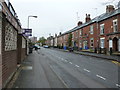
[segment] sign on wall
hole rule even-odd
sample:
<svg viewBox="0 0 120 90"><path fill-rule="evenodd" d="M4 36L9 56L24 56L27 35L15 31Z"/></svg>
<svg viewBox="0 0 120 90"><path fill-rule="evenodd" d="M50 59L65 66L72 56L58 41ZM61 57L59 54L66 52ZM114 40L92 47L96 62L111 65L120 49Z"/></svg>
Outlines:
<svg viewBox="0 0 120 90"><path fill-rule="evenodd" d="M23 34L25 36L32 36L32 29L23 29L22 35Z"/></svg>

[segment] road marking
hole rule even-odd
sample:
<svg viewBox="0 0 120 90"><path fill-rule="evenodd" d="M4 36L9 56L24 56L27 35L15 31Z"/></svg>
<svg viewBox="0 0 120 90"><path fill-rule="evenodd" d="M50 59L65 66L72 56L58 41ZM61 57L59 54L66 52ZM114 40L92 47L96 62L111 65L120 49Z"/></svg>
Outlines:
<svg viewBox="0 0 120 90"><path fill-rule="evenodd" d="M51 65L50 66L51 70L55 73L58 78L59 80L60 78L60 80L64 85L66 88L70 88L68 86L64 81L55 71Z"/></svg>
<svg viewBox="0 0 120 90"><path fill-rule="evenodd" d="M66 59L65 62L68 62Z"/></svg>
<svg viewBox="0 0 120 90"><path fill-rule="evenodd" d="M104 80L105 80L107 79L99 75L95 75L98 77Z"/></svg>
<svg viewBox="0 0 120 90"><path fill-rule="evenodd" d="M111 62L117 65L120 65L120 63L116 61L113 61Z"/></svg>
<svg viewBox="0 0 120 90"><path fill-rule="evenodd" d="M64 60L62 57L61 60Z"/></svg>
<svg viewBox="0 0 120 90"><path fill-rule="evenodd" d="M91 72L89 70L85 69L83 70L89 72Z"/></svg>
<svg viewBox="0 0 120 90"><path fill-rule="evenodd" d="M78 67L80 66L76 65L74 66Z"/></svg>
<svg viewBox="0 0 120 90"><path fill-rule="evenodd" d="M71 64L72 64L72 62L68 62Z"/></svg>
<svg viewBox="0 0 120 90"><path fill-rule="evenodd" d="M120 87L120 85L118 84L115 85L118 87Z"/></svg>

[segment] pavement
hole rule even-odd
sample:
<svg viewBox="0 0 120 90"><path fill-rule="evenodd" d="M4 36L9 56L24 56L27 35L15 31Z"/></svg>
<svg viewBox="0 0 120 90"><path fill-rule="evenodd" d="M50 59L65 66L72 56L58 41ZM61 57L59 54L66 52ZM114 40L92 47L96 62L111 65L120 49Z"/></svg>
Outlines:
<svg viewBox="0 0 120 90"><path fill-rule="evenodd" d="M82 88L90 88L94 90L96 88L105 88L105 90L118 90L119 87L120 89L119 76L119 66L118 66L111 61L100 58L93 57L81 55L73 53L60 51L61 50L49 49L42 48L40 49L41 50L35 51L31 54L28 57L22 64L22 69L18 77L13 86L13 88Z"/></svg>
<svg viewBox="0 0 120 90"><path fill-rule="evenodd" d="M119 62L120 62L120 56L115 55L111 55L99 54L95 53L91 52L93 53L89 52L78 51L74 51L72 52L78 54L82 55L95 57L109 60L113 60ZM70 52L68 50L60 49L56 49L58 50L65 51L66 52Z"/></svg>
<svg viewBox="0 0 120 90"><path fill-rule="evenodd" d="M65 88L66 86L62 82L50 68L49 66L49 62L47 62L45 56L44 58L44 54L37 52L39 51L34 51L32 55L31 53L26 60L22 63L22 69L18 77L18 78L13 86L13 88Z"/></svg>

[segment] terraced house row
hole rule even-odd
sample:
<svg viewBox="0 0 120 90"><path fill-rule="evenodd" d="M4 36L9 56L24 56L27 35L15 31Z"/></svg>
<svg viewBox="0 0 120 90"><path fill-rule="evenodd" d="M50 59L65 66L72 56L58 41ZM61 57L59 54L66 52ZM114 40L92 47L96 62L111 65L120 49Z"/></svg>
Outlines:
<svg viewBox="0 0 120 90"><path fill-rule="evenodd" d="M12 5L9 1L10 0L5 0L5 2L0 1L0 88L5 87L5 86L12 76L16 70L17 69L17 65L21 63L24 59L26 56L26 37L23 36L21 32L22 32L21 24L15 11Z"/></svg>
<svg viewBox="0 0 120 90"><path fill-rule="evenodd" d="M113 5L109 5L107 6L106 7L106 13L103 13L103 14L92 19L90 18L90 14L86 14L85 23L83 23L80 21L78 22L78 26L77 26L70 30L62 34L61 33L56 37L52 38L48 38L46 42L49 46L50 44L50 40L52 44L53 43L52 46L58 46L65 48L69 47L68 40L70 39L68 39L71 33L72 37L72 47L76 48L78 50L85 50L92 51L98 53L103 53L110 54L110 52L117 53L119 53L120 51L120 4L116 10ZM54 42L52 42L53 40ZM57 41L56 40L57 38ZM56 44L57 42L57 45Z"/></svg>

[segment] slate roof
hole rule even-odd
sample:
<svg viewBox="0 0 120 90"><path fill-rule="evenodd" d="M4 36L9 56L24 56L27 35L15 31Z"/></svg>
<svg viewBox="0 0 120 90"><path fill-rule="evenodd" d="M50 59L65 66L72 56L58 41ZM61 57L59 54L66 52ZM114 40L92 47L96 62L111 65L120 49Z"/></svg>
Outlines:
<svg viewBox="0 0 120 90"><path fill-rule="evenodd" d="M62 34L61 36L72 32L84 27L93 23L102 21L103 20L107 19L115 15L120 14L120 8L113 11L113 12L101 14L101 15L94 18L88 22L83 24L79 26L77 26L70 30Z"/></svg>

